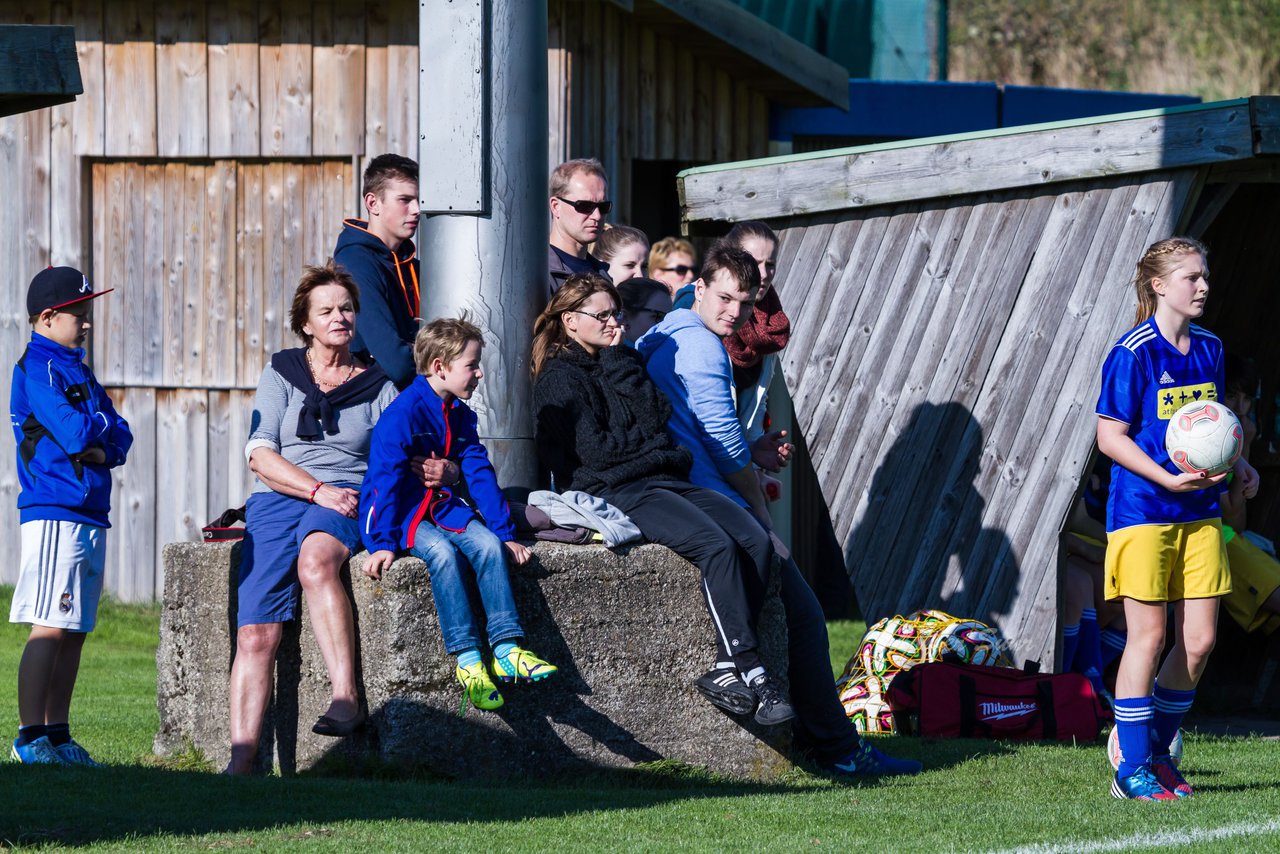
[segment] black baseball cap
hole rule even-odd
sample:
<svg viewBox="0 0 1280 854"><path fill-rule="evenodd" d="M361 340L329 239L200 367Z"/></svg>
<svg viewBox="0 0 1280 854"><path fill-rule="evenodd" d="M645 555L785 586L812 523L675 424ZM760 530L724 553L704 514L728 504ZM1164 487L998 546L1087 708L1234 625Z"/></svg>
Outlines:
<svg viewBox="0 0 1280 854"><path fill-rule="evenodd" d="M111 292L114 288L99 292L94 292L87 278L80 271L70 267L61 266L47 268L39 272L30 283L27 296L28 315L33 317L48 309L60 309L73 304L93 299Z"/></svg>

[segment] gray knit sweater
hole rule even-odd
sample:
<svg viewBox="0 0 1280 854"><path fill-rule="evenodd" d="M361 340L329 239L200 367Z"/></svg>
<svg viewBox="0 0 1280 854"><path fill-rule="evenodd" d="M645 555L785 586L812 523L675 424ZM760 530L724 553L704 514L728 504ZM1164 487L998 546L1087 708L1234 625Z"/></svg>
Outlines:
<svg viewBox="0 0 1280 854"><path fill-rule="evenodd" d="M296 428L305 395L286 380L268 363L262 374L256 393L249 438L245 447L246 461L255 448L264 447L275 451L319 481L327 483L361 483L366 472L372 429L382 412L397 395L394 384L388 380L375 400L340 410L338 414L338 433L318 440L303 440L296 435ZM271 488L255 478L253 493L270 492Z"/></svg>

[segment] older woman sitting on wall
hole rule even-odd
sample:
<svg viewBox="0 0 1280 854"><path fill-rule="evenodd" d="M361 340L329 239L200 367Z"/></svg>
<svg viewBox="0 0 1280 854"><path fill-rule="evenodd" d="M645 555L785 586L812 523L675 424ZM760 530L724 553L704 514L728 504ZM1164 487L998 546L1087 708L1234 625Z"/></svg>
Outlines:
<svg viewBox="0 0 1280 854"><path fill-rule="evenodd" d="M264 714L272 689L274 663L284 623L298 617L299 589L305 594L314 632L328 671L332 694L331 704L312 729L322 735L345 736L365 720L356 692L353 612L339 573L348 559L362 548L357 513L359 489L366 470L372 427L397 392L383 370L354 356L350 349L359 302L359 291L349 274L331 260L326 265L305 268L290 309L290 327L307 346L276 352L260 378L246 454L257 480L246 506L246 528L238 587L237 642L230 683L231 774L249 773L254 766ZM432 461L423 467L448 480L442 461Z"/></svg>

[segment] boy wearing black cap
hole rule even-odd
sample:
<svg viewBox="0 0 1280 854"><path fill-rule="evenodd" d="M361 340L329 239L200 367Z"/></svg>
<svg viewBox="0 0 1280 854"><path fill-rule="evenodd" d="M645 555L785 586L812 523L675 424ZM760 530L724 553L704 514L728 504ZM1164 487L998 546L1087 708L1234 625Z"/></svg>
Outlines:
<svg viewBox="0 0 1280 854"><path fill-rule="evenodd" d="M18 445L19 507L21 527L21 566L9 620L33 626L18 669L19 732L10 752L19 763L98 765L69 734L69 710L85 636L94 628L103 579L105 541L112 481L109 468L123 464L132 441L131 432L84 361L91 300L110 291L94 292L85 275L69 267L49 267L36 275L28 289L27 306L33 331L30 343L14 368L10 406L11 420Z"/></svg>

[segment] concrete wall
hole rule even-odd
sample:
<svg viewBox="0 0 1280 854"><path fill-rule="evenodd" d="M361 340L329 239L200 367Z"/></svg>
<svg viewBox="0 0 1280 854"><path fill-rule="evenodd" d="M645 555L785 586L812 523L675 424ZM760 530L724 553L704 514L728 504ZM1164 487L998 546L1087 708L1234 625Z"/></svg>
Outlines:
<svg viewBox="0 0 1280 854"><path fill-rule="evenodd" d="M369 757L424 767L449 777L545 775L592 767L621 767L670 758L730 775L768 779L788 768L789 727L766 729L716 710L695 692L691 683L714 659L712 628L699 593L697 569L661 546L646 545L614 552L599 546L537 545L531 563L510 573L528 645L561 669L545 683L502 688L507 704L495 713L469 709L459 718L461 690L453 675L454 661L444 651L425 566L414 558L401 559L375 584L353 566L352 584L359 634L360 680L371 718L364 731L342 741L314 736L309 728L329 703L327 676L306 617L287 632L278 663L277 689L260 758L286 772L313 767L323 761L346 763ZM220 767L228 760L227 677L232 659L238 544L183 544L165 546L166 580L158 657L159 754L181 750L188 741ZM767 666L785 680L785 621L776 596L760 619Z"/></svg>

